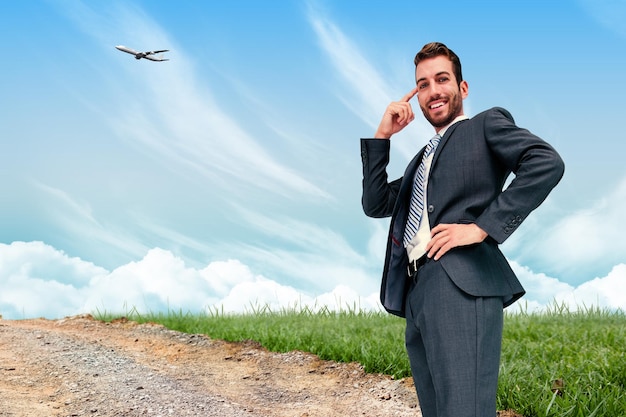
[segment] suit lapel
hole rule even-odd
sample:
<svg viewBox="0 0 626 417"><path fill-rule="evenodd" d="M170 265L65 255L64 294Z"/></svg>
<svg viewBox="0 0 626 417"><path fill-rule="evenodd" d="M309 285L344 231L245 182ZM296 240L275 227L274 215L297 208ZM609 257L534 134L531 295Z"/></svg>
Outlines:
<svg viewBox="0 0 626 417"><path fill-rule="evenodd" d="M431 171L435 165L438 158L449 139L458 126L469 119L465 119L453 124L454 125L450 126L442 138L433 156L433 159L431 165Z"/></svg>
<svg viewBox="0 0 626 417"><path fill-rule="evenodd" d="M405 170L398 197L397 202L407 202L410 197L413 188L413 183L417 168L422 159L424 148L416 154L412 160L410 161ZM409 197L405 197L408 195Z"/></svg>
<svg viewBox="0 0 626 417"><path fill-rule="evenodd" d="M399 192L399 195L396 204L396 212L401 214L401 218L405 220L404 217L408 208L410 197L412 190L414 178L417 168L422 159L425 147L423 147L408 165L405 171ZM455 130L464 121L460 121L449 127L440 142L435 152L431 165L431 169L432 171L438 157L448 140ZM405 203L405 207L401 207L403 202ZM401 227L404 228L404 222Z"/></svg>

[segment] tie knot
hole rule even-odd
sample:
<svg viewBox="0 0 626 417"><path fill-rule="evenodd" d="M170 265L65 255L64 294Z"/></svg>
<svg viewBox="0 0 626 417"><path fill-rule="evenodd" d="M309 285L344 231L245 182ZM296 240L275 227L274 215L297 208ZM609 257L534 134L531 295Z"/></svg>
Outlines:
<svg viewBox="0 0 626 417"><path fill-rule="evenodd" d="M442 137L438 134L436 134L428 143L425 150L425 157L429 155L435 150L439 143Z"/></svg>

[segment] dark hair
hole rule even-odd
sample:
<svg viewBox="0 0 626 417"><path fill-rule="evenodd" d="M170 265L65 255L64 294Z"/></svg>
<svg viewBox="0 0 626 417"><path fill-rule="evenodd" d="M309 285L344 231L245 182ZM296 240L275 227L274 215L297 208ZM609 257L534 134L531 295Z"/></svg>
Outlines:
<svg viewBox="0 0 626 417"><path fill-rule="evenodd" d="M463 81L460 58L455 53L444 44L439 42L432 42L423 46L423 47L416 55L414 61L416 68L421 60L432 58L439 56L445 56L453 63L453 69L458 85Z"/></svg>

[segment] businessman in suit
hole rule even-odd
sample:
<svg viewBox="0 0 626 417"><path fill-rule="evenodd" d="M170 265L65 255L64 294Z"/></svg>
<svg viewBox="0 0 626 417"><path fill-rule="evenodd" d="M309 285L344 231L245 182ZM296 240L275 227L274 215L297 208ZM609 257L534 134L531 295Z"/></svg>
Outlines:
<svg viewBox="0 0 626 417"><path fill-rule="evenodd" d="M387 107L374 138L361 140L363 171L363 208L368 217L391 217L381 289L381 302L388 312L406 318L406 346L423 417L495 417L497 385L503 324L503 310L523 295L524 290L498 246L508 238L531 212L541 204L563 175L564 164L557 152L547 143L527 130L517 127L510 113L503 108L493 108L470 118L464 115L463 101L468 95L468 83L463 79L459 57L443 44L435 42L425 45L415 58L416 86L398 102L393 102ZM409 124L415 117L410 102L416 95L422 113L438 134L410 162L402 178L389 182L386 169L389 162L390 138ZM503 191L505 181L512 172L515 177Z"/></svg>

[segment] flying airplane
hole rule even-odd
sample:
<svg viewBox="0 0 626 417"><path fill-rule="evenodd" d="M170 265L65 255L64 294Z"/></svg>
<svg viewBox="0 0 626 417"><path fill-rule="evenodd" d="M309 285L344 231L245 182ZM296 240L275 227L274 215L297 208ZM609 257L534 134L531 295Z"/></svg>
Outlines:
<svg viewBox="0 0 626 417"><path fill-rule="evenodd" d="M138 52L122 45L115 46L115 48L121 51L134 55L137 60L144 58L153 61L166 61L170 60L162 57L162 55L155 57L154 55L169 51L170 50L162 50L142 52Z"/></svg>

